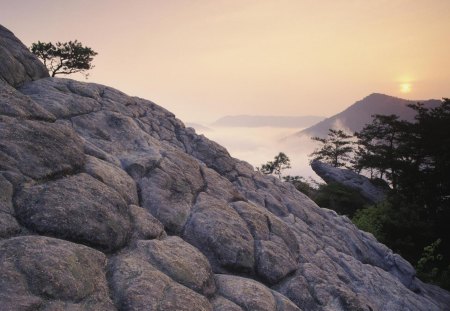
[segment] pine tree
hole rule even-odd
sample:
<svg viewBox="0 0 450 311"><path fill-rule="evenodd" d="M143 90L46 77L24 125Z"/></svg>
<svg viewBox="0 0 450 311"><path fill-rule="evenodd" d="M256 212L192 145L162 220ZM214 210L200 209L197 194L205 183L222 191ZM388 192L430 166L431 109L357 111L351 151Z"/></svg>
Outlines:
<svg viewBox="0 0 450 311"><path fill-rule="evenodd" d="M265 164L262 164L261 169L257 169L264 174L273 174L277 175L279 179L282 179L282 171L286 169L291 168L290 163L290 159L285 153L281 152L276 156L274 157L274 161L270 161Z"/></svg>
<svg viewBox="0 0 450 311"><path fill-rule="evenodd" d="M88 74L86 72L94 67L92 64L93 57L98 54L89 47L86 47L76 40L75 41L63 42L65 43L58 42L54 44L50 42L48 43L38 41L37 43L33 43L30 48L31 52L41 59L49 71L51 76L53 77L58 74L70 74L78 72L84 74L87 79Z"/></svg>
<svg viewBox="0 0 450 311"><path fill-rule="evenodd" d="M326 138L314 137L311 139L319 142L323 145L314 151L310 156L314 160L319 160L330 164L335 167L340 167L347 166L351 159L351 155L354 150L353 145L353 136L348 134L341 130L337 130L329 129L329 132Z"/></svg>

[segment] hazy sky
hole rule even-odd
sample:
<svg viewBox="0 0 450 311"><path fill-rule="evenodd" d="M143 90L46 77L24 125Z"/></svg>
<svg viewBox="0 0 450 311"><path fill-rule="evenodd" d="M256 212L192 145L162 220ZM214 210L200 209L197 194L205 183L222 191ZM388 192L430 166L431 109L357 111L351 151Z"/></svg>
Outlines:
<svg viewBox="0 0 450 311"><path fill-rule="evenodd" d="M84 0L65 1L57 0L0 0L0 23L10 29L28 46L35 41L65 41L77 39L98 52L89 81L113 86L127 93L152 100L172 111L184 121L208 122L224 115L238 114L285 115L332 115L374 91L411 99L450 97L450 0L270 0L132 0L128 1Z"/></svg>

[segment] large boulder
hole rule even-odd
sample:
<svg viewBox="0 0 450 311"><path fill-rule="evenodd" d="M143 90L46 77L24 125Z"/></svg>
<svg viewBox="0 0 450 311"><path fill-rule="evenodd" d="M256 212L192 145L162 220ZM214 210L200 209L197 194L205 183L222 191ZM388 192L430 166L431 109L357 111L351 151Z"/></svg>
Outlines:
<svg viewBox="0 0 450 311"><path fill-rule="evenodd" d="M12 86L16 87L21 85L27 81L35 80L49 76L47 69L27 48L22 42L15 37L13 33L1 25L0 26L0 79L5 81Z"/></svg>
<svg viewBox="0 0 450 311"><path fill-rule="evenodd" d="M207 298L177 283L156 268L150 263L144 259L134 256L123 255L111 260L108 273L114 299L119 310L130 311L150 311L154 310L177 311L189 311L193 310L204 311L212 311L212 307Z"/></svg>
<svg viewBox="0 0 450 311"><path fill-rule="evenodd" d="M20 227L14 215L14 211L12 202L13 194L13 187L11 183L0 173L0 190L1 188L0 197L0 239L12 236L20 232Z"/></svg>
<svg viewBox="0 0 450 311"><path fill-rule="evenodd" d="M49 112L33 101L32 99L16 90L16 89L4 81L0 79L0 114L2 115L16 117L24 119L30 119L50 121L54 121L55 117ZM14 101L14 105L10 104Z"/></svg>
<svg viewBox="0 0 450 311"><path fill-rule="evenodd" d="M165 236L164 227L160 221L145 210L141 207L134 205L129 206L133 224L134 227L133 232L134 232L133 237L137 240L146 240L150 239L161 238Z"/></svg>
<svg viewBox="0 0 450 311"><path fill-rule="evenodd" d="M139 204L138 201L137 187L135 181L123 170L114 165L102 160L92 156L88 156L86 159L85 168L86 172L100 181L109 186L118 192L126 202L128 204Z"/></svg>
<svg viewBox="0 0 450 311"><path fill-rule="evenodd" d="M317 175L318 175L327 183L337 183L358 191L361 195L371 203L377 203L383 201L386 197L389 187L386 183L375 183L366 177L348 169L338 168L314 159L311 163L311 167Z"/></svg>
<svg viewBox="0 0 450 311"><path fill-rule="evenodd" d="M201 194L200 198L194 207L189 220L186 224L183 236L186 240L201 250L208 258L216 271L227 271L252 272L254 268L254 240L245 222L233 208L228 206L226 202L220 201L203 194Z"/></svg>
<svg viewBox="0 0 450 311"><path fill-rule="evenodd" d="M33 179L40 180L54 176L75 172L83 166L85 159L82 142L71 128L63 124L59 124L40 121L24 120L4 116L0 116L0 169L16 172Z"/></svg>
<svg viewBox="0 0 450 311"><path fill-rule="evenodd" d="M135 251L131 253L138 257L144 258L145 261L151 264L179 283L189 288L206 296L212 296L215 292L215 285L211 267L206 257L197 249L180 238L173 236L162 240L142 241L138 241Z"/></svg>
<svg viewBox="0 0 450 311"><path fill-rule="evenodd" d="M20 222L26 226L42 234L55 236L69 240L93 246L105 251L113 251L125 245L130 237L132 225L128 207L118 193L87 174L83 173L78 175L47 182L41 184L23 187L17 194L15 199L16 215Z"/></svg>
<svg viewBox="0 0 450 311"><path fill-rule="evenodd" d="M57 239L37 236L23 236L0 241L0 273L2 277L0 284L1 310L114 310L114 306L109 296L105 270L106 256L100 252L81 245Z"/></svg>
<svg viewBox="0 0 450 311"><path fill-rule="evenodd" d="M216 281L218 288L218 293L227 299L231 301L245 310L264 311L272 311L291 310L302 311L282 295L271 290L260 283L255 281L240 277L228 275L220 275L216 275Z"/></svg>

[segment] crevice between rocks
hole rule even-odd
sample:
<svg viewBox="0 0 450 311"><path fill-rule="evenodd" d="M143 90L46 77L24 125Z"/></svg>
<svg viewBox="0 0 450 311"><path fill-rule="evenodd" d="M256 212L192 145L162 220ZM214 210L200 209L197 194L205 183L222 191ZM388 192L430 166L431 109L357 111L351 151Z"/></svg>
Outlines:
<svg viewBox="0 0 450 311"><path fill-rule="evenodd" d="M119 292L118 294L114 289L113 283L114 283L112 279L113 277L111 269L112 262L115 258L116 255L109 255L111 256L106 256L106 260L104 269L103 270L105 274L105 277L107 285L108 296L117 310L118 311L122 311L124 310L120 302L120 301L124 298L119 296Z"/></svg>
<svg viewBox="0 0 450 311"><path fill-rule="evenodd" d="M36 116L32 115L26 116L18 116L10 113L4 112L3 111L0 115L0 116L4 116L14 118L20 120L34 121L50 123L55 123L57 119L55 118L54 120L43 117Z"/></svg>
<svg viewBox="0 0 450 311"><path fill-rule="evenodd" d="M34 185L38 185L53 181L55 181L66 177L73 176L79 174L83 172L83 170L84 162L82 166L77 166L49 174L44 177L38 178L34 178L30 176L23 172L21 173L33 180L31 181L33 182L28 182ZM20 189L28 183L25 183L20 185Z"/></svg>
<svg viewBox="0 0 450 311"><path fill-rule="evenodd" d="M163 292L163 293L160 300L158 302L157 311L167 311L163 309L162 308L162 304L166 298L166 297L168 293L171 288L171 286L172 285L168 284L164 287Z"/></svg>
<svg viewBox="0 0 450 311"><path fill-rule="evenodd" d="M203 185L193 193L193 198L191 203L192 207L196 204L199 196L202 192L207 192L208 186L208 184L204 170L201 165L200 167L199 165L199 171L201 178L202 176Z"/></svg>

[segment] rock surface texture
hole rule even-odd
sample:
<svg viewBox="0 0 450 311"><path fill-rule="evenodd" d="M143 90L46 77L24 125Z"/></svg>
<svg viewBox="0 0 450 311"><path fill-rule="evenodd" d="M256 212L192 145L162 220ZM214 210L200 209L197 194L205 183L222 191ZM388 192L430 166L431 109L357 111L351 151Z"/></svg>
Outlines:
<svg viewBox="0 0 450 311"><path fill-rule="evenodd" d="M383 185L374 185L369 178L347 169L338 168L328 164L315 160L311 162L311 167L317 175L318 175L327 183L338 183L348 187L357 191L367 200L372 203L377 203L383 201L386 197L389 187L385 182Z"/></svg>
<svg viewBox="0 0 450 311"><path fill-rule="evenodd" d="M1 25L0 26L0 59L2 60L0 63L0 80L4 80L9 84L13 86L20 86L25 82L49 76L47 69L41 62L37 61L33 54L15 37L13 33Z"/></svg>
<svg viewBox="0 0 450 311"><path fill-rule="evenodd" d="M346 218L319 207L289 184L258 173L248 164L231 157L224 148L187 128L171 113L149 101L129 96L107 86L48 77L40 71L41 65L9 31L0 28L0 305L2 310L191 310L344 311L449 310L450 294L442 289L420 282L410 264L366 233L360 231Z"/></svg>

